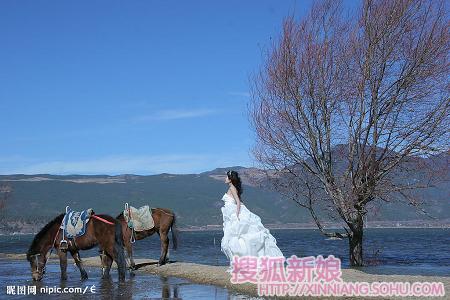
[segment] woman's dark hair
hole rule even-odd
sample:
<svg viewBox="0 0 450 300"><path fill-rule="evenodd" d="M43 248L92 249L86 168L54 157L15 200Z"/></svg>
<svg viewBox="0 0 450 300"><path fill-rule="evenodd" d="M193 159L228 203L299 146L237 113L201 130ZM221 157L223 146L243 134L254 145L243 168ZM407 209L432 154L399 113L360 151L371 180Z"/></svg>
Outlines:
<svg viewBox="0 0 450 300"><path fill-rule="evenodd" d="M237 189L238 194L239 198L243 192L242 184L238 172L230 170L228 171L227 172L227 176L230 180L234 187Z"/></svg>

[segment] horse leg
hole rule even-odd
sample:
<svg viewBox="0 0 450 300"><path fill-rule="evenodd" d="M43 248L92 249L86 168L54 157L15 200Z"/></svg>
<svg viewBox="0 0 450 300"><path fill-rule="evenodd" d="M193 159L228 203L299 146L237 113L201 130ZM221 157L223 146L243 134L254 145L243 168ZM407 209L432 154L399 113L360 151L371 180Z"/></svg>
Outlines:
<svg viewBox="0 0 450 300"><path fill-rule="evenodd" d="M129 260L129 266L130 276L135 276L134 272L133 272L135 269L135 263L133 258L133 254L132 247L131 243L127 243L125 247L127 256Z"/></svg>
<svg viewBox="0 0 450 300"><path fill-rule="evenodd" d="M102 261L102 277L103 279L111 277L110 276L110 271L112 264L113 260L110 255L103 251L103 254L101 255Z"/></svg>
<svg viewBox="0 0 450 300"><path fill-rule="evenodd" d="M75 262L80 271L81 275L81 279L83 280L88 279L88 277L87 273L84 268L78 251L71 251L71 254L74 259Z"/></svg>
<svg viewBox="0 0 450 300"><path fill-rule="evenodd" d="M103 245L104 249L103 254L104 252L102 263L104 267L104 276L109 276L109 274L113 261L115 261L117 265L119 274L119 281L124 281L125 279L126 268L126 264L124 252L124 245L121 236L120 239L116 239L116 241L120 240L120 244L115 242L114 245Z"/></svg>
<svg viewBox="0 0 450 300"><path fill-rule="evenodd" d="M167 262L166 259L169 246L169 240L166 232L160 232L161 248L161 255L158 264L159 266L163 265Z"/></svg>
<svg viewBox="0 0 450 300"><path fill-rule="evenodd" d="M61 280L67 280L67 252L65 251L58 250L58 254L60 262L61 278Z"/></svg>
<svg viewBox="0 0 450 300"><path fill-rule="evenodd" d="M129 266L130 270L134 270L135 266L135 263L133 257L133 253L132 244L130 242L126 242L128 243L125 243L125 248L127 256L129 260Z"/></svg>

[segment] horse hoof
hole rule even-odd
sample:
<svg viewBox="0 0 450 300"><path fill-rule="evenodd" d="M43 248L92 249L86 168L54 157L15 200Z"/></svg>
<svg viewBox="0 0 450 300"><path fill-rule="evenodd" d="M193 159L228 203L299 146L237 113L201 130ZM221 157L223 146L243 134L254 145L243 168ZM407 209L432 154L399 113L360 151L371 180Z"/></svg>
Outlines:
<svg viewBox="0 0 450 300"><path fill-rule="evenodd" d="M136 274L132 271L130 271L130 277L135 277Z"/></svg>
<svg viewBox="0 0 450 300"><path fill-rule="evenodd" d="M82 274L81 276L81 280L87 280L88 279L88 275L86 274Z"/></svg>
<svg viewBox="0 0 450 300"><path fill-rule="evenodd" d="M61 280L65 281L66 280L68 279L67 276L61 276Z"/></svg>

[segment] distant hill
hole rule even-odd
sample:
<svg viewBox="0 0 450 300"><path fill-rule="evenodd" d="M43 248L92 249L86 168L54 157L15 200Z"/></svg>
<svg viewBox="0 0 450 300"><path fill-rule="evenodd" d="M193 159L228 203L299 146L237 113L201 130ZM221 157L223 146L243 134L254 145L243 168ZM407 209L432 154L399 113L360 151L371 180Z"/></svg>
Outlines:
<svg viewBox="0 0 450 300"><path fill-rule="evenodd" d="M165 207L173 209L177 214L180 227L203 226L209 224L222 225L221 207L223 204L221 199L227 188L223 181L227 168L222 168L203 173L183 175L163 174L147 176L127 175L114 176L100 175L91 176L77 175L60 176L43 174L31 175L0 175L0 184L7 183L12 187L12 195L6 204L6 210L2 214L3 219L11 220L34 221L47 220L63 211L68 204L74 211L91 207L98 213L104 213L116 216L123 209L125 201L136 207L147 204L153 207ZM243 200L249 209L259 215L264 224L308 223L312 221L307 211L298 207L294 202L283 198L278 194L259 184L264 182L264 172L254 168L232 167L228 169L238 170L244 182ZM445 223L450 219L450 184L445 182L434 188L420 191L428 203L423 206L431 215ZM415 208L395 202L381 205L376 215L368 215L369 221L404 221L429 219L424 215L418 214ZM444 159L448 159L448 154Z"/></svg>
<svg viewBox="0 0 450 300"><path fill-rule="evenodd" d="M163 174L148 176L123 175L119 176L61 176L38 174L40 175L22 175L0 176L0 182L8 183L12 188L12 195L7 204L6 218L11 219L20 218L24 220L40 218L47 218L63 212L68 204L72 209L79 210L91 207L98 213L106 213L115 216L123 209L125 201L136 207L147 204L153 207L165 207L173 209L177 215L180 226L215 224L222 224L221 207L224 203L220 200L227 189L227 185L216 179L210 174L180 175ZM295 208L294 204L288 201L284 201L276 193L253 186L245 185L243 200L249 208L261 216L264 221L269 223L298 222L305 222L305 213Z"/></svg>

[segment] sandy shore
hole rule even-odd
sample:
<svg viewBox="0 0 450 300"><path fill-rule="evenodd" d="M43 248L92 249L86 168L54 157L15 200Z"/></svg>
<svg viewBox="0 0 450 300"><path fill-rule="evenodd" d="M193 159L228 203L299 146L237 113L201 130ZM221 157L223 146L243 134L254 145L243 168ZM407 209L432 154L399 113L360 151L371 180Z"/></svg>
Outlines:
<svg viewBox="0 0 450 300"><path fill-rule="evenodd" d="M207 284L214 285L226 288L230 291L251 296L258 296L257 291L257 286L249 283L241 284L234 284L230 282L230 275L226 271L227 268L222 266L214 266L182 262L174 262L163 266L157 267L157 260L145 259L136 259L135 262L138 269L135 273L137 277L141 273L147 273L164 276L184 278L199 284ZM446 293L445 297L440 297L435 299L450 299L450 277L428 276L398 275L378 275L366 273L362 271L353 269L342 269L342 277L345 282L412 282L441 282L444 284ZM99 257L90 257L82 259L86 266L101 267ZM25 259L25 254L6 254L0 253L0 258L13 259ZM315 297L289 297L288 299L357 299L348 297L331 298ZM56 255L52 255L49 263L58 263ZM396 299L421 299L418 297L396 297ZM388 298L370 298L366 297L363 299L390 299ZM425 299L434 299L428 297Z"/></svg>

